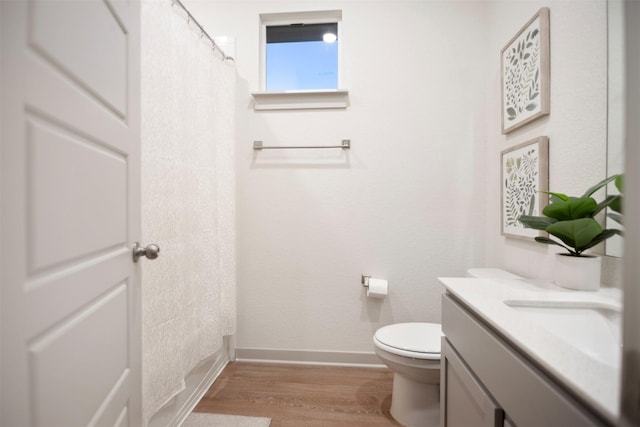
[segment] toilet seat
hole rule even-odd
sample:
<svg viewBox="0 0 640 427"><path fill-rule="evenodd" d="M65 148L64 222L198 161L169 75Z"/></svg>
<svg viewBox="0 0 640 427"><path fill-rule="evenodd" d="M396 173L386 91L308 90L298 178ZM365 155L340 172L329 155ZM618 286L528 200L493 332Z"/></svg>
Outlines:
<svg viewBox="0 0 640 427"><path fill-rule="evenodd" d="M442 333L440 324L427 323L421 322L412 322L388 325L377 330L374 336L374 342L376 346L390 353L398 355L417 359L440 360L441 342Z"/></svg>

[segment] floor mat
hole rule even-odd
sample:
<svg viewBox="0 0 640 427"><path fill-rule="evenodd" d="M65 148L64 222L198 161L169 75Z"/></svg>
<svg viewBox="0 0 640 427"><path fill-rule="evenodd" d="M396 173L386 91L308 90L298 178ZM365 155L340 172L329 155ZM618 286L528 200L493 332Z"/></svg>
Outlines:
<svg viewBox="0 0 640 427"><path fill-rule="evenodd" d="M197 413L193 412L187 417L181 427L269 427L271 420L270 418L254 417L216 414L202 413Z"/></svg>

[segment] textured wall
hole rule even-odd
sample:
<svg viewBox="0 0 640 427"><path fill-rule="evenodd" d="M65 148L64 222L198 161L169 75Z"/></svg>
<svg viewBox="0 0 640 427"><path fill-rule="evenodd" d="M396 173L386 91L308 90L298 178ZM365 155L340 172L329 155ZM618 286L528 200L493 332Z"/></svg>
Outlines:
<svg viewBox="0 0 640 427"><path fill-rule="evenodd" d="M380 325L409 320L440 321L438 276L463 275L469 266L496 266L534 277L550 277L554 254L547 246L505 238L500 235L500 151L540 135L550 137L550 184L567 192L579 192L605 175L606 85L606 23L605 0L542 1L193 1L187 2L198 17L218 34L235 35L239 77L237 96L238 258L238 347L371 352L371 335ZM250 92L259 90L258 35L259 13L343 9L344 87L350 91L350 107L344 111L252 112ZM551 114L504 137L500 131L500 50L533 14L543 5L551 8ZM252 153L251 142L256 138L268 144L334 143L349 137L354 147L346 157L337 152L307 152ZM365 299L358 277L364 272L390 279L390 295L382 303Z"/></svg>
<svg viewBox="0 0 640 427"><path fill-rule="evenodd" d="M235 269L234 108L235 71L233 66L223 62L187 23L177 7L171 8L171 1L144 1L142 11L142 233L144 243L157 243L161 249L160 258L151 262L142 259L143 353L143 394L144 416L147 421L165 403L184 387L183 379L198 363L221 349L223 336L235 333Z"/></svg>
<svg viewBox="0 0 640 427"><path fill-rule="evenodd" d="M237 96L238 260L238 348L322 350L341 352L372 352L371 336L380 325L410 320L439 321L441 288L436 278L442 275L463 275L467 266L480 264L483 257L481 237L484 211L483 152L482 140L484 100L477 97L477 88L485 83L485 62L482 2L346 1L251 2L247 1L207 2L194 1L185 3L203 23L217 33L235 36L239 80ZM258 41L259 13L332 9L343 10L344 87L350 91L350 106L347 110L255 112L250 108L250 91L259 90ZM252 140L263 140L265 144L335 144L348 137L354 146L347 155L339 151L252 152ZM367 300L359 279L362 272L389 279L390 293L384 301Z"/></svg>
<svg viewBox="0 0 640 427"><path fill-rule="evenodd" d="M570 194L579 194L606 176L607 102L607 21L605 0L591 0L569 1L555 1L491 2L488 23L491 29L488 45L495 54L490 66L486 87L487 112L500 112L500 51L516 32L542 7L550 8L551 69L551 114L505 136L501 135L500 114L487 114L486 151L485 163L495 166L487 169L486 181L487 195L487 218L494 218L486 225L487 264L505 268L525 276L551 279L554 265L554 255L560 248L500 236L500 173L498 163L502 150L542 135L549 136L549 185L552 190ZM605 259L604 282L610 285L619 285L620 260Z"/></svg>

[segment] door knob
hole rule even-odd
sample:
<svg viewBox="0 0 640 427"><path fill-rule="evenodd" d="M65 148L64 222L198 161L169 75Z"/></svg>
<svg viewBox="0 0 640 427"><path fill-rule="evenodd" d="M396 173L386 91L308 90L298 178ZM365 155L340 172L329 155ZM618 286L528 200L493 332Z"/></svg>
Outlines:
<svg viewBox="0 0 640 427"><path fill-rule="evenodd" d="M146 247L140 246L138 242L136 242L133 249L133 261L138 263L139 258L143 256L151 260L155 259L159 256L160 248L154 244L150 244Z"/></svg>

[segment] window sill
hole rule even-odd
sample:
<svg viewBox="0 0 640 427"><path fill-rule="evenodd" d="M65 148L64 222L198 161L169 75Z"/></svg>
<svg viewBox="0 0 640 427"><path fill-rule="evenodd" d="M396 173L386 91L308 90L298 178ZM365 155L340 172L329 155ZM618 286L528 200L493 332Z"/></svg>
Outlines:
<svg viewBox="0 0 640 427"><path fill-rule="evenodd" d="M340 109L347 108L349 104L348 90L340 89L336 90L321 90L299 91L263 92L252 92L254 110L290 110L313 109Z"/></svg>

